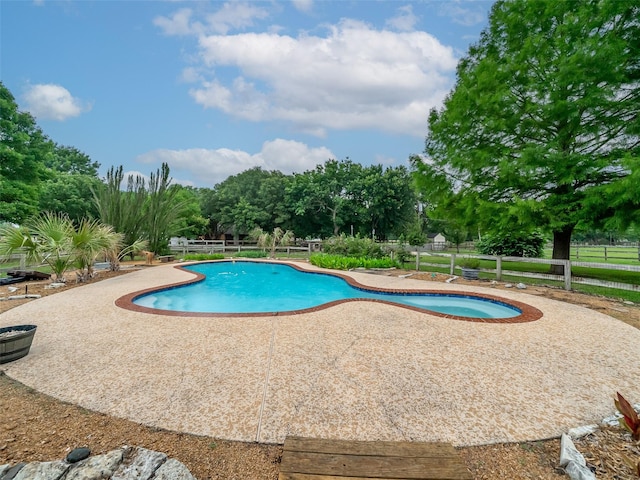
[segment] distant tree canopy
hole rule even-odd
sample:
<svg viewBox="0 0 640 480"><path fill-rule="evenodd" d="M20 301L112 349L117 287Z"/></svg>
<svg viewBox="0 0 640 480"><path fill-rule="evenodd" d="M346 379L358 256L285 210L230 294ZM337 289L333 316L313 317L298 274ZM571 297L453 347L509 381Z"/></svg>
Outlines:
<svg viewBox="0 0 640 480"><path fill-rule="evenodd" d="M204 215L210 219L211 230L219 234L227 232L235 236L248 234L257 227L269 232L278 227L293 231L300 237L326 237L340 233L352 233L384 239L402 234L415 220L416 197L411 176L405 167L386 168L376 165L366 167L347 159L342 161L330 160L312 170L287 176L277 171L268 172L256 167L230 177L210 190L205 190L201 195Z"/></svg>
<svg viewBox="0 0 640 480"><path fill-rule="evenodd" d="M539 226L553 235L554 245L553 258L568 259L572 233L577 226L608 225L620 230L640 221L640 24L640 4L633 0L588 0L577 2L512 0L496 2L492 8L489 25L479 41L458 64L456 85L440 110L431 111L424 157L411 157L421 191L427 192L441 210L453 210L462 218L487 230L493 227L529 231Z"/></svg>
<svg viewBox="0 0 640 480"><path fill-rule="evenodd" d="M0 221L19 223L38 212L39 186L46 173L44 162L52 156L53 145L37 126L35 120L30 114L18 111L18 107L11 92L0 81Z"/></svg>

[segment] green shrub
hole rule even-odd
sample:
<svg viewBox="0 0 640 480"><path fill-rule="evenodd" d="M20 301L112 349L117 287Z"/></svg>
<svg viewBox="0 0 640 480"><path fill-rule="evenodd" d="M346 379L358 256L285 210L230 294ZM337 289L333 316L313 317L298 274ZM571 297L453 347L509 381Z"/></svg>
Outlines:
<svg viewBox="0 0 640 480"><path fill-rule="evenodd" d="M352 257L359 257L380 258L384 257L384 253L380 245L379 245L369 238L354 237L341 234L342 235L330 237L323 242L323 249L324 253Z"/></svg>
<svg viewBox="0 0 640 480"><path fill-rule="evenodd" d="M541 233L536 232L530 233L505 233L487 234L476 245L478 252L485 255L525 257L538 258L543 256L545 239Z"/></svg>
<svg viewBox="0 0 640 480"><path fill-rule="evenodd" d="M251 250L247 251L241 251L236 254L234 254L235 257L240 258L265 258L269 255L266 251L256 250Z"/></svg>
<svg viewBox="0 0 640 480"><path fill-rule="evenodd" d="M225 258L223 254L195 254L192 253L184 255L184 259L187 260L203 261L210 260L218 260L223 259Z"/></svg>
<svg viewBox="0 0 640 480"><path fill-rule="evenodd" d="M347 270L357 268L395 268L399 266L397 262L388 257L376 258L358 257L328 254L324 253L312 254L310 258L310 263L321 268Z"/></svg>
<svg viewBox="0 0 640 480"><path fill-rule="evenodd" d="M462 268L469 269L478 269L480 266L480 261L478 258L470 257L462 257L455 263Z"/></svg>

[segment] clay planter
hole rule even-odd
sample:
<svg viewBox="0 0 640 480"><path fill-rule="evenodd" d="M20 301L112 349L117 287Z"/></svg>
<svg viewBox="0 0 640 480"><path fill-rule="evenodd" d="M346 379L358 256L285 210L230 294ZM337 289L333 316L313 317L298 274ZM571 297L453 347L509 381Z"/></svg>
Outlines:
<svg viewBox="0 0 640 480"><path fill-rule="evenodd" d="M7 363L26 356L29 352L37 326L33 325L20 325L0 328L0 364Z"/></svg>

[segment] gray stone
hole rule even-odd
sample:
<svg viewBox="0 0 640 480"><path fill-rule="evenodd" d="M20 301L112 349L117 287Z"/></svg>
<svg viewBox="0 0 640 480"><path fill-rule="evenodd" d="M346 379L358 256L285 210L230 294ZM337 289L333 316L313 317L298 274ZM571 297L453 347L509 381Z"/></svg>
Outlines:
<svg viewBox="0 0 640 480"><path fill-rule="evenodd" d="M627 305L634 305L634 302L626 300L624 300L623 303Z"/></svg>
<svg viewBox="0 0 640 480"><path fill-rule="evenodd" d="M596 432L599 428L599 426L595 424L591 424L570 429L567 433L573 439L577 439Z"/></svg>
<svg viewBox="0 0 640 480"><path fill-rule="evenodd" d="M519 289L525 289L528 287L523 283L519 283L515 286Z"/></svg>
<svg viewBox="0 0 640 480"><path fill-rule="evenodd" d="M149 450L141 447L136 448L127 452L124 461L113 475L111 480L150 480L158 468L165 462L167 458L166 454Z"/></svg>
<svg viewBox="0 0 640 480"><path fill-rule="evenodd" d="M66 457L66 461L70 463L76 463L89 457L91 453L91 449L84 447L80 447L82 448L77 448L71 451Z"/></svg>
<svg viewBox="0 0 640 480"><path fill-rule="evenodd" d="M573 480L596 480L595 474L591 471L588 467L580 465L573 461L571 461L563 468L569 477Z"/></svg>
<svg viewBox="0 0 640 480"><path fill-rule="evenodd" d="M70 470L64 480L98 480L110 478L120 465L123 459L124 453L123 449L114 450L102 455L97 455L72 465Z"/></svg>
<svg viewBox="0 0 640 480"><path fill-rule="evenodd" d="M57 480L66 472L69 467L67 463L60 460L61 461L47 462L33 462L25 465L14 478L16 480Z"/></svg>
<svg viewBox="0 0 640 480"><path fill-rule="evenodd" d="M21 462L12 467L8 468L6 472L4 472L2 479L3 480L13 480L15 477L19 472L26 464L27 463Z"/></svg>
<svg viewBox="0 0 640 480"><path fill-rule="evenodd" d="M177 460L173 459L169 459L157 470L153 480L196 480L195 478L186 467L186 466Z"/></svg>
<svg viewBox="0 0 640 480"><path fill-rule="evenodd" d="M562 467L572 480L595 480L595 476L587 466L584 458L576 448L570 437L566 434L562 434L561 438L560 455L560 460L559 465Z"/></svg>
<svg viewBox="0 0 640 480"><path fill-rule="evenodd" d="M513 286L514 285L507 283L509 284L505 284L504 287L507 288L512 288Z"/></svg>
<svg viewBox="0 0 640 480"><path fill-rule="evenodd" d="M4 465L0 465L0 476L1 478L3 474L10 469L10 464L2 464Z"/></svg>

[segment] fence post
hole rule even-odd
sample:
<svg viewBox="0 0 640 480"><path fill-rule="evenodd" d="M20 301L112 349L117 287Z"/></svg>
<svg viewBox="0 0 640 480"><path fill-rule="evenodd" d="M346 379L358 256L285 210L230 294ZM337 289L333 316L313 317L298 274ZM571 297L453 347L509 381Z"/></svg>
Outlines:
<svg viewBox="0 0 640 480"><path fill-rule="evenodd" d="M420 251L416 250L416 271L419 271L420 269Z"/></svg>
<svg viewBox="0 0 640 480"><path fill-rule="evenodd" d="M496 279L497 281L501 281L502 265L502 258L499 256L497 256L496 259Z"/></svg>
<svg viewBox="0 0 640 480"><path fill-rule="evenodd" d="M571 261L569 260L563 260L564 270L564 286L565 290L571 290Z"/></svg>
<svg viewBox="0 0 640 480"><path fill-rule="evenodd" d="M454 254L452 254L450 258L450 275L455 275L455 261L456 255Z"/></svg>
<svg viewBox="0 0 640 480"><path fill-rule="evenodd" d="M579 260L579 246L576 246L576 259Z"/></svg>
<svg viewBox="0 0 640 480"><path fill-rule="evenodd" d="M607 248L608 247L604 246L604 257L606 263L607 260Z"/></svg>
<svg viewBox="0 0 640 480"><path fill-rule="evenodd" d="M26 270L26 254L21 254L20 257L20 270Z"/></svg>

